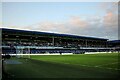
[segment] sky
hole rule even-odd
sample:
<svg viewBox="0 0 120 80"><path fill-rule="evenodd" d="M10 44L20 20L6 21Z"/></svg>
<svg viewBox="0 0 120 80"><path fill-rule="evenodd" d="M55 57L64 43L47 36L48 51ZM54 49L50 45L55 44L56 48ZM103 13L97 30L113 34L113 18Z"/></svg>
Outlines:
<svg viewBox="0 0 120 80"><path fill-rule="evenodd" d="M2 5L2 22L1 21L0 24L2 23L2 26L4 28L20 29L25 30L40 31L45 32L69 34L77 35L82 36L88 36L102 38L106 38L111 40L115 40L118 39L118 3L116 2L3 2Z"/></svg>
<svg viewBox="0 0 120 80"><path fill-rule="evenodd" d="M118 2L120 0L1 0L1 2Z"/></svg>

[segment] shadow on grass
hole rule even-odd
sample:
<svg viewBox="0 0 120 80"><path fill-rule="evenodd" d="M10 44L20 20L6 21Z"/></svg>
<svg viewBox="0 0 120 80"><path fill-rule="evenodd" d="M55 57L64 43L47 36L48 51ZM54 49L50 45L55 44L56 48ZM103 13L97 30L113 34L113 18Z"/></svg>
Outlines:
<svg viewBox="0 0 120 80"><path fill-rule="evenodd" d="M37 60L29 59L17 59L23 63L21 64L7 64L5 65L5 69L7 73L11 73L6 75L4 75L5 80L11 80L9 79L15 80L22 79L20 80L26 79L33 80L50 79L63 79L61 80L66 79L82 79L80 80L87 79L99 79L106 78L107 79L112 78L110 79L115 78L117 78L117 71L108 70L104 69L92 68L80 66L78 66L67 64L63 64L50 62Z"/></svg>

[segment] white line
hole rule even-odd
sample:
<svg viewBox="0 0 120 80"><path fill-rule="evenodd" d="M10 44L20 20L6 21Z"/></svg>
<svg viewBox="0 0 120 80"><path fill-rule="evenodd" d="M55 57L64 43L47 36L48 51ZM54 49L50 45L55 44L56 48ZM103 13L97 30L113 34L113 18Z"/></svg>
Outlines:
<svg viewBox="0 0 120 80"><path fill-rule="evenodd" d="M84 65L76 64L72 64L75 65L84 66L88 67L92 67L101 68L114 70L120 70L120 69L116 68L110 68L98 66L92 66ZM68 63L63 63L66 64L70 64Z"/></svg>
<svg viewBox="0 0 120 80"><path fill-rule="evenodd" d="M120 62L113 62L115 63L111 63L100 65L98 65L98 67L108 65L114 64L118 64Z"/></svg>

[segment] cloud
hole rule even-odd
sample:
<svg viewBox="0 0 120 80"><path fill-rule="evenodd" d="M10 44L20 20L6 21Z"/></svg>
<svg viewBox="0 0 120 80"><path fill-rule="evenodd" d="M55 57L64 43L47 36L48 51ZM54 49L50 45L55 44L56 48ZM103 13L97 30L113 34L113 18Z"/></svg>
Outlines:
<svg viewBox="0 0 120 80"><path fill-rule="evenodd" d="M99 6L99 9L102 11L111 12L115 13L118 9L118 2L101 2Z"/></svg>
<svg viewBox="0 0 120 80"><path fill-rule="evenodd" d="M101 25L102 23L101 27L103 27L104 34L103 34L106 38L113 39L118 39L118 2L107 2L105 3L101 3L100 6L101 9L100 10L105 12L105 15L101 18L102 22Z"/></svg>
<svg viewBox="0 0 120 80"><path fill-rule="evenodd" d="M117 37L118 26L117 23L118 22L117 19L117 15L111 12L107 12L104 17L95 16L85 19L83 19L79 16L73 16L69 18L69 19L64 22L59 22L45 21L38 23L34 24L26 27L22 26L21 29L28 29L28 27L29 27L30 30L38 31L49 32L56 33L60 33L73 34L83 36L90 36L104 38L113 39Z"/></svg>
<svg viewBox="0 0 120 80"><path fill-rule="evenodd" d="M117 25L118 27L118 16L117 15L112 13L113 12L108 12L105 16L104 15L103 22L106 27L112 28L116 28Z"/></svg>
<svg viewBox="0 0 120 80"><path fill-rule="evenodd" d="M20 26L22 27L18 26L19 27L15 26L14 28L27 29L27 31L29 27L29 30L40 31L56 33L62 33L73 34L83 36L91 36L104 38L113 39L117 39L118 33L118 23L117 8L117 4L115 3L103 3L100 5L101 11L105 11L105 15L103 16L97 16L87 17L83 19L83 17L81 16L73 16L71 15L66 21L62 22L56 22L48 21L44 21L34 24L33 24L29 26Z"/></svg>
<svg viewBox="0 0 120 80"><path fill-rule="evenodd" d="M76 26L80 28L83 27L87 27L88 25L88 21L87 23L84 19L83 21L79 16L72 16L69 21L69 24L73 25L71 26Z"/></svg>
<svg viewBox="0 0 120 80"><path fill-rule="evenodd" d="M103 25L106 32L105 33L107 34L104 34L110 37L108 38L113 37L117 37L118 39L118 15L111 12L108 12L103 18Z"/></svg>
<svg viewBox="0 0 120 80"><path fill-rule="evenodd" d="M52 21L43 21L39 23L36 23L36 24L32 24L33 25L27 26L27 27L29 27L29 29L34 30L34 31L42 31L42 32L52 32L52 33L67 33L68 32L68 28L67 28L66 23L52 22ZM26 26L25 27L26 27Z"/></svg>

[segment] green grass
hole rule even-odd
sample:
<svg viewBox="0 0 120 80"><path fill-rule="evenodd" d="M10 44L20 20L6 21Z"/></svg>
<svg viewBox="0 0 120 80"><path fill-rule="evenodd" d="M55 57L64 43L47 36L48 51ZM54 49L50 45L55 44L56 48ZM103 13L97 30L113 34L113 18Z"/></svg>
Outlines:
<svg viewBox="0 0 120 80"><path fill-rule="evenodd" d="M84 55L86 54L74 55L68 55L56 56L58 55L50 56L52 55L46 56L31 56L32 59L40 60L43 61L54 62L67 64L78 65L86 65L91 66L102 65L111 63L115 63L118 62L118 54L116 53L114 54L90 54Z"/></svg>
<svg viewBox="0 0 120 80"><path fill-rule="evenodd" d="M55 55L35 56L31 56L31 58L27 60L25 59L18 59L14 58L12 59L18 60L22 62L22 64L6 64L5 66L5 70L9 73L15 76L13 77L16 78L113 78L117 77L118 71L118 53L107 53L103 54L88 54L70 55Z"/></svg>

